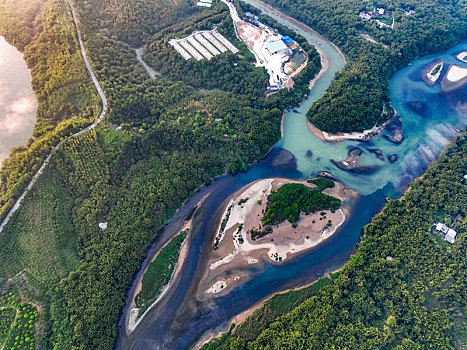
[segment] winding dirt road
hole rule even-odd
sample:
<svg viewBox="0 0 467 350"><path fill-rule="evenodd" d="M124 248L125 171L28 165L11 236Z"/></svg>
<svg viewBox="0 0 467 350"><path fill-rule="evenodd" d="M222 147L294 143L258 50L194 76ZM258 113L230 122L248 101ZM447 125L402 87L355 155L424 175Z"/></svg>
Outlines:
<svg viewBox="0 0 467 350"><path fill-rule="evenodd" d="M56 153L61 145L68 140L91 130L101 123L104 119L107 112L107 100L102 88L100 85L87 57L86 51L83 43L81 33L78 26L78 22L73 4L72 4L71 0L67 0L69 5L76 30L81 51L84 62L102 102L102 110L97 120L93 123L84 129L64 139L52 150L25 190L15 203L14 205L0 225L0 233L2 232L4 227L8 224L10 218L20 207L22 201L28 192L33 186L43 172L49 162L51 157Z"/></svg>

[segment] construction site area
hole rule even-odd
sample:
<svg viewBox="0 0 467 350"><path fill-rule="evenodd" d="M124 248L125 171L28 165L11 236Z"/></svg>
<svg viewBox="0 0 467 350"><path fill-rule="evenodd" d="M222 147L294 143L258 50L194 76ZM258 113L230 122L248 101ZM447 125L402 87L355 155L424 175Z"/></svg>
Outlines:
<svg viewBox="0 0 467 350"><path fill-rule="evenodd" d="M308 58L306 54L296 41L292 40L289 36L284 36L280 34L274 29L260 22L258 16L246 11L241 19L238 15L237 10L232 2L222 0L229 8L238 37L245 43L250 51L255 55L257 64L255 65L264 67L269 75L268 90L274 92L282 88L293 88L293 77L299 73L307 64Z"/></svg>
<svg viewBox="0 0 467 350"><path fill-rule="evenodd" d="M288 36L283 36L276 30L262 23L257 16L246 11L241 19L233 2L228 0L220 0L228 7L238 38L245 43L249 50L256 57L256 67L264 67L269 76L267 87L268 93L273 93L283 88L292 89L294 84L293 78L307 65L308 59L307 55L297 42ZM229 50L234 54L240 51L215 28L209 31L197 31L182 39L175 38L170 40L169 44L186 60L193 58L199 61L203 59L209 60Z"/></svg>
<svg viewBox="0 0 467 350"><path fill-rule="evenodd" d="M186 60L193 58L197 60L207 59L209 60L214 57L229 50L233 53L237 53L239 50L215 29L208 31L202 31L194 32L189 36L182 39L173 39L169 41L169 44L173 46L176 51Z"/></svg>

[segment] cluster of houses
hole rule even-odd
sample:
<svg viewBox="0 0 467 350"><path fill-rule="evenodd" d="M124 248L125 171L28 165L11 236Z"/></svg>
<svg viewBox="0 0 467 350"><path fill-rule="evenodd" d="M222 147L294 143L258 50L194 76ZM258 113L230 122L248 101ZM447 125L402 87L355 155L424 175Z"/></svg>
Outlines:
<svg viewBox="0 0 467 350"><path fill-rule="evenodd" d="M373 11L360 11L359 16L364 20L372 21L370 20L374 17L384 16L386 14L386 10L383 8L374 8Z"/></svg>
<svg viewBox="0 0 467 350"><path fill-rule="evenodd" d="M244 12L241 19L248 24L256 27L259 31L245 29L245 27L240 31L246 34L246 40L248 41L255 36L257 44L253 44L255 53L266 67L270 78L268 82L268 91L275 92L284 87L288 78L283 68L285 64L292 56L296 50L302 50L299 46L293 39L288 36L283 36L279 34L277 30L269 27L261 22L258 16L250 12Z"/></svg>
<svg viewBox="0 0 467 350"><path fill-rule="evenodd" d="M437 222L435 228L435 230L441 233L445 234L445 240L450 243L453 244L455 240L457 233L456 231L450 228L445 224L443 223Z"/></svg>

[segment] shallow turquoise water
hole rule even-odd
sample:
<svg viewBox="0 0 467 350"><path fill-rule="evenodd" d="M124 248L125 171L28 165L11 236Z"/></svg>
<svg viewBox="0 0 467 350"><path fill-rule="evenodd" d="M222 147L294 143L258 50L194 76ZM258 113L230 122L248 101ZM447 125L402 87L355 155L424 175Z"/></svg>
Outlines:
<svg viewBox="0 0 467 350"><path fill-rule="evenodd" d="M315 95L305 105L298 109L300 114L290 112L286 115L284 123L284 138L277 144L293 153L297 160L297 168L306 178L320 171L329 171L348 186L357 190L365 195L372 193L391 182L396 188L406 185L429 165L457 133L453 127L460 129L467 125L467 87L448 93L441 92L439 84L451 64L467 67L467 64L455 58L456 54L467 49L467 41L463 41L445 52L424 57L415 61L409 66L396 73L390 82L392 105L402 117L404 139L401 144L395 144L381 137L370 142L348 141L336 143L326 143L314 136L307 128L305 114L311 102L323 93L319 90L313 90ZM349 147L359 147L364 150L361 162L366 165L377 165L381 168L374 174L356 175L341 170L329 162L330 159L341 160L346 159ZM446 62L438 83L431 87L421 79L421 70L427 65L441 58ZM395 163L390 163L386 158L383 162L365 149L376 148L382 150L384 155L397 154L399 158ZM415 110L409 106L414 103L421 106ZM310 150L314 153L312 157L307 157L306 153Z"/></svg>

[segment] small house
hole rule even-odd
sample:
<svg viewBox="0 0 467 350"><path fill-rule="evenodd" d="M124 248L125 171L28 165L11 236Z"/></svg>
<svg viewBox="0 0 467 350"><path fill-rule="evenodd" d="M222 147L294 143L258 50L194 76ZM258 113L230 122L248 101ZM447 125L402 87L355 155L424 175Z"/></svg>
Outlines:
<svg viewBox="0 0 467 350"><path fill-rule="evenodd" d="M359 15L361 19L370 21L372 17L371 16L371 15L365 12L360 12Z"/></svg>
<svg viewBox="0 0 467 350"><path fill-rule="evenodd" d="M453 244L456 236L457 234L457 232L452 229L448 229L448 231L445 236L445 240L450 243Z"/></svg>
<svg viewBox="0 0 467 350"><path fill-rule="evenodd" d="M445 234L447 234L449 230L449 227L442 223L438 222L436 225L436 230Z"/></svg>
<svg viewBox="0 0 467 350"><path fill-rule="evenodd" d="M377 8L377 10L378 14L382 16L383 14L384 16L385 10L384 8L383 8Z"/></svg>

